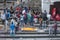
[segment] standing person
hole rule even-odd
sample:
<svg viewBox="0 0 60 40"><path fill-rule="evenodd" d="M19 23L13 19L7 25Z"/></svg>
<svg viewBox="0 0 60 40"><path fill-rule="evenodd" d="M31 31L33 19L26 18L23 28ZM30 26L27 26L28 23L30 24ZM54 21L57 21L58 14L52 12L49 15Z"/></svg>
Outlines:
<svg viewBox="0 0 60 40"><path fill-rule="evenodd" d="M42 19L47 20L47 13L45 9L43 14L44 16L44 18Z"/></svg>
<svg viewBox="0 0 60 40"><path fill-rule="evenodd" d="M19 24L18 22L15 28L15 34L18 30L19 32Z"/></svg>
<svg viewBox="0 0 60 40"><path fill-rule="evenodd" d="M11 5L10 10L11 16L13 16L14 11L12 6Z"/></svg>
<svg viewBox="0 0 60 40"><path fill-rule="evenodd" d="M10 13L13 14L14 12L12 5L10 8Z"/></svg>
<svg viewBox="0 0 60 40"><path fill-rule="evenodd" d="M24 14L24 22L26 26L27 23L27 14Z"/></svg>
<svg viewBox="0 0 60 40"><path fill-rule="evenodd" d="M30 25L31 13L29 10L27 13L27 20Z"/></svg>
<svg viewBox="0 0 60 40"><path fill-rule="evenodd" d="M6 19L5 13L3 13L1 14L2 24L6 23L5 22L5 18Z"/></svg>
<svg viewBox="0 0 60 40"><path fill-rule="evenodd" d="M24 25L24 15L22 13L20 16L20 24L22 28Z"/></svg>
<svg viewBox="0 0 60 40"><path fill-rule="evenodd" d="M39 28L42 28L42 23L43 19L42 18L42 14L40 12L39 16L39 20L40 26Z"/></svg>
<svg viewBox="0 0 60 40"><path fill-rule="evenodd" d="M37 16L38 15L34 14L34 22L37 23Z"/></svg>
<svg viewBox="0 0 60 40"><path fill-rule="evenodd" d="M9 10L8 9L9 8L4 9L4 13L5 13Z"/></svg>
<svg viewBox="0 0 60 40"><path fill-rule="evenodd" d="M8 20L5 20L5 25L6 29L5 27L6 31L5 29L6 33L8 30L9 24Z"/></svg>
<svg viewBox="0 0 60 40"><path fill-rule="evenodd" d="M14 36L15 32L15 24L12 22L10 25L10 34L12 35L13 34Z"/></svg>
<svg viewBox="0 0 60 40"><path fill-rule="evenodd" d="M57 31L57 24L55 20L54 29L54 33L56 37Z"/></svg>
<svg viewBox="0 0 60 40"><path fill-rule="evenodd" d="M9 20L10 16L10 12L7 12L6 15L6 19Z"/></svg>
<svg viewBox="0 0 60 40"><path fill-rule="evenodd" d="M49 32L49 37L52 33L53 35L53 26L49 23L48 22Z"/></svg>
<svg viewBox="0 0 60 40"><path fill-rule="evenodd" d="M27 6L26 8L25 6L24 8L27 13L28 9Z"/></svg>
<svg viewBox="0 0 60 40"><path fill-rule="evenodd" d="M33 26L34 20L33 21L34 17L33 14L31 14L30 23L31 26Z"/></svg>

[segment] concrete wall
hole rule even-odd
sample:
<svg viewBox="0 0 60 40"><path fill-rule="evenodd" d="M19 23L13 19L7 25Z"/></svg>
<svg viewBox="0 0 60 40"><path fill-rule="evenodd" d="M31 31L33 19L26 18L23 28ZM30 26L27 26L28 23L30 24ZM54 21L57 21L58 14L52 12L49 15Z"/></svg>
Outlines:
<svg viewBox="0 0 60 40"><path fill-rule="evenodd" d="M53 2L60 1L60 0L42 0L42 11L43 13L45 9L46 10L48 14L50 10L49 11L50 7L50 4L53 4Z"/></svg>

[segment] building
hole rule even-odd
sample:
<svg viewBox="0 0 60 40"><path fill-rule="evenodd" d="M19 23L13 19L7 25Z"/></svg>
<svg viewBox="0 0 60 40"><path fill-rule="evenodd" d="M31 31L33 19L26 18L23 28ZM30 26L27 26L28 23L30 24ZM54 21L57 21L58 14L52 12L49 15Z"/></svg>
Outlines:
<svg viewBox="0 0 60 40"><path fill-rule="evenodd" d="M43 13L45 9L47 12L48 14L50 10L50 5L54 5L54 2L60 1L60 0L42 0L42 11Z"/></svg>

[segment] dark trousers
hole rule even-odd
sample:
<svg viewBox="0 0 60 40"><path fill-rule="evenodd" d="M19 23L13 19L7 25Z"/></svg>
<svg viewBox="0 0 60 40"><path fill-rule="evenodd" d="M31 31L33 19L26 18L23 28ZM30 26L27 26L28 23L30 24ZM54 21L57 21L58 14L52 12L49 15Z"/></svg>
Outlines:
<svg viewBox="0 0 60 40"><path fill-rule="evenodd" d="M18 27L15 27L15 34L18 30Z"/></svg>

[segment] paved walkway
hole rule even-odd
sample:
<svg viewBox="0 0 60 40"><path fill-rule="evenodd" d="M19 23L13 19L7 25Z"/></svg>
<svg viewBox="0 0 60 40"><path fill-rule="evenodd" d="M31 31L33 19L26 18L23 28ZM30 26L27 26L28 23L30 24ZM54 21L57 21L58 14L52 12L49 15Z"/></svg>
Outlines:
<svg viewBox="0 0 60 40"><path fill-rule="evenodd" d="M2 38L4 39L0 38L0 40L60 40L60 38L15 38L17 39L11 38Z"/></svg>

